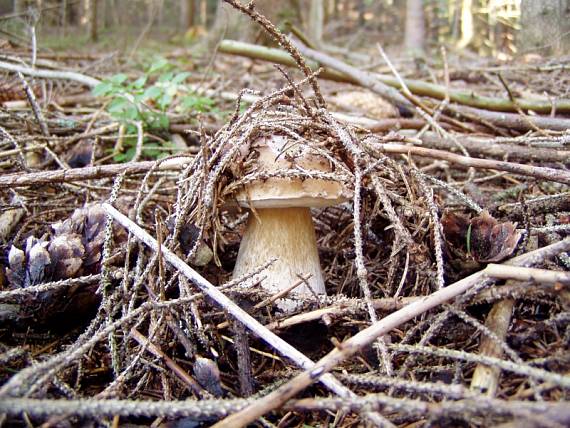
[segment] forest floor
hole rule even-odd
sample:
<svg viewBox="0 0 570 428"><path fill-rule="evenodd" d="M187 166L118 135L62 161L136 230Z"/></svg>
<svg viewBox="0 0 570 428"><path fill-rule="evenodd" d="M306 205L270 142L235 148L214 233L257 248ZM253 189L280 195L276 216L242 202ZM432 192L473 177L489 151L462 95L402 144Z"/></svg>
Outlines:
<svg viewBox="0 0 570 428"><path fill-rule="evenodd" d="M39 51L33 68L29 68L30 51L0 39L0 292L0 421L9 426L143 425L164 426L206 426L234 414L223 426L236 426L257 419L260 426L358 426L366 423L388 426L569 426L570 373L570 59L533 57L501 62L456 52L435 51L432 56L412 59L374 48L369 52L315 52L299 46L305 56L327 66L319 75L258 58L244 45L239 56L224 53L232 46L221 44L215 55L181 47L117 52ZM275 262L269 256L247 275L231 279L248 214L234 202L239 190L250 183L292 179L337 182L347 190L343 204L311 209L327 296L299 296L295 309L284 314L261 284ZM300 151L316 152L328 159L328 171L295 168L266 172L255 168L255 141L278 135L292 142L284 156L291 164Z"/></svg>

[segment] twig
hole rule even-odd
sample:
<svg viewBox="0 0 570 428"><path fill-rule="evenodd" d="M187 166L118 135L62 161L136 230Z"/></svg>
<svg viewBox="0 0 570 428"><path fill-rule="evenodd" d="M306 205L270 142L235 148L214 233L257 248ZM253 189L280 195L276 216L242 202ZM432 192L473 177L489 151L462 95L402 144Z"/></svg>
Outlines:
<svg viewBox="0 0 570 428"><path fill-rule="evenodd" d="M36 294L44 292L72 286L84 286L98 282L101 277L100 273L81 277L40 284L28 287L15 289L12 290L0 291L0 301L8 300L32 294Z"/></svg>
<svg viewBox="0 0 570 428"><path fill-rule="evenodd" d="M184 418L200 421L227 415L244 407L255 399L206 400L196 401L191 400L171 401L129 400L66 400L34 399L30 398L18 399L9 398L0 402L0 412L13 416L18 416L24 412L39 418L56 415L72 415L89 418L100 418L104 416ZM356 398L347 403L335 398L319 399L308 399L293 401L287 404L287 409L293 411L350 409L357 410L367 407L385 408L396 411L400 410L414 414L425 414L446 415L450 414L465 415L483 414L496 415L527 415L532 414L554 422L558 421L562 423L569 418L566 402L550 403L540 403L524 401L509 401L480 398L459 401L429 402L396 398L381 394L370 394L369 396Z"/></svg>
<svg viewBox="0 0 570 428"><path fill-rule="evenodd" d="M368 394L365 396L343 401L337 398L307 398L291 402L294 409L307 411L336 411L340 410L356 412L364 408L379 409L387 411L397 411L415 418L423 416L432 422L442 419L446 420L455 417L471 422L478 417L500 416L503 420L506 415L521 418L525 421L537 422L532 427L563 428L570 420L570 413L567 409L567 403L537 403L518 401L508 401L479 397L456 401L444 400L440 402L395 398L385 394ZM482 426L499 426L490 421L489 425L484 422ZM289 408L289 402L286 407Z"/></svg>
<svg viewBox="0 0 570 428"><path fill-rule="evenodd" d="M254 306L255 309L259 309L269 305L281 298L288 295L290 292L299 286L306 283L308 279L312 276L312 274L308 274L292 284L286 288L270 296L262 301L258 303Z"/></svg>
<svg viewBox="0 0 570 428"><path fill-rule="evenodd" d="M570 128L570 119L560 117L528 116L522 117L518 114L514 113L489 111L482 108L476 108L465 106L449 106L445 109L448 113L457 116L475 117L496 126L499 126L513 130L524 132L531 131L534 129L533 125L538 128L556 131L565 131Z"/></svg>
<svg viewBox="0 0 570 428"><path fill-rule="evenodd" d="M477 154L487 158L491 157L506 158L510 160L552 162L566 162L570 157L570 150L553 149L528 147L515 144L508 144L485 138L466 138L462 137L461 142L462 146L472 154ZM444 137L440 137L433 132L426 132L420 139L423 147L435 149L453 150L456 145L452 140ZM405 137L412 137L413 133L409 131L398 131L398 135ZM413 138L409 138L405 140L409 144L419 145L420 141Z"/></svg>
<svg viewBox="0 0 570 428"><path fill-rule="evenodd" d="M25 79L22 73L18 72L18 76L21 82L29 102L32 108L33 113L40 127L41 132L44 137L50 137L49 130L42 113L40 108L36 100L34 93Z"/></svg>
<svg viewBox="0 0 570 428"><path fill-rule="evenodd" d="M433 189L427 185L427 182L417 169L414 168L410 170L415 177L419 184L419 188L424 195L429 211L431 218L436 264L437 274L437 287L440 289L445 286L445 274L443 256L443 228L438 214L438 210L433 196Z"/></svg>
<svg viewBox="0 0 570 428"><path fill-rule="evenodd" d="M500 341L504 341L511 321L512 312L515 301L514 299L505 299L495 303L487 316L485 323L485 327L491 331ZM473 374L470 387L472 391L484 394L489 397L495 397L499 384L499 379L501 372L498 368L482 364L478 364ZM500 359L504 352L501 346L492 338L487 335L483 335L479 347L479 354Z"/></svg>
<svg viewBox="0 0 570 428"><path fill-rule="evenodd" d="M513 362L504 360L497 358L444 348L440 348L425 346L411 345L393 344L389 346L395 350L400 351L425 354L470 362L480 363L503 369L526 377L530 376L536 379L551 382L559 386L566 388L570 388L570 376L550 372L546 370L532 367L528 365L523 365Z"/></svg>
<svg viewBox="0 0 570 428"><path fill-rule="evenodd" d="M243 13L251 17L252 20L260 25L273 37L275 41L287 51L295 61L296 64L308 79L310 83L316 98L318 107L325 107L326 104L320 91L316 77L306 63L295 44L276 27L264 16L254 9L254 2L251 2L246 6L235 0L224 0L224 1Z"/></svg>
<svg viewBox="0 0 570 428"><path fill-rule="evenodd" d="M348 313L361 312L365 310L361 301L354 302L353 299L345 303L342 303L296 315L280 320L274 321L265 326L271 330L282 329L303 323L312 321L319 320L326 316L341 316ZM398 310L410 303L419 299L419 297L405 297L401 298L389 298L373 299L372 303L375 310L387 312Z"/></svg>
<svg viewBox="0 0 570 428"><path fill-rule="evenodd" d="M240 395L243 397L248 397L252 395L254 391L254 387L253 372L251 362L251 355L249 347L249 342L250 343L246 328L243 324L232 317L230 317L230 321L234 335L234 345L237 356L237 366L240 389Z"/></svg>

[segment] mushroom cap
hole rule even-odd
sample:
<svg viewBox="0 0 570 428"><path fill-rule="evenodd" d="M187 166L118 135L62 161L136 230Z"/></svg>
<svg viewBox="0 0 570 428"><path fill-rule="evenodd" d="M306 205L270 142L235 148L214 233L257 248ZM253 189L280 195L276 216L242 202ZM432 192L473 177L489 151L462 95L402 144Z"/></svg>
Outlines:
<svg viewBox="0 0 570 428"><path fill-rule="evenodd" d="M341 182L314 178L278 177L272 177L265 180L260 180L247 185L243 190L237 193L236 198L238 204L245 207L262 208L308 207L324 207L343 203L350 199L351 193ZM299 144L285 136L275 135L259 138L252 143L251 149L257 152L258 156L254 163L256 170L262 173L269 173L286 170L293 170L318 172L331 173L332 169L330 161L323 156L316 153L307 146Z"/></svg>

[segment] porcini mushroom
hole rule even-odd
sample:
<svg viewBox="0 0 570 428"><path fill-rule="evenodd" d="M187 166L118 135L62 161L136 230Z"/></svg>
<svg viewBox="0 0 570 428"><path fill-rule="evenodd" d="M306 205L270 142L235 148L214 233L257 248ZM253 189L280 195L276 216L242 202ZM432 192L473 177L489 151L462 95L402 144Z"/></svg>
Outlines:
<svg viewBox="0 0 570 428"><path fill-rule="evenodd" d="M298 307L304 298L326 294L325 286L320 265L315 233L310 208L331 206L348 200L348 192L340 182L315 178L305 178L303 172L332 172L332 167L330 161L307 146L296 144L288 137L277 135L259 138L252 143L251 148L258 155L254 162L253 168L255 172L266 176L277 171L299 171L294 177L271 177L264 180L260 179L249 184L235 196L239 204L251 210L244 235L241 242L235 267L232 277L237 278L250 272L256 267L273 257L278 258L267 270L266 277L261 283L262 288L273 294L277 293L298 282L301 277L309 276L305 283L298 286L285 298L277 300L277 307L285 312L290 312Z"/></svg>

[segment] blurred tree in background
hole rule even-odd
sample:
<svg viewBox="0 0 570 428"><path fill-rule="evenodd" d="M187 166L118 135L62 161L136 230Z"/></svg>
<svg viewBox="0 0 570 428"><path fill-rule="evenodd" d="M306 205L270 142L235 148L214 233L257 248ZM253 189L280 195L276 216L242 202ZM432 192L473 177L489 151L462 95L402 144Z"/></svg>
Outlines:
<svg viewBox="0 0 570 428"><path fill-rule="evenodd" d="M517 53L560 54L568 51L570 37L569 0L377 0L286 0L282 1L258 0L255 6L277 25L284 29L294 25L316 46L333 39L347 49L357 46L373 46L378 42L386 46L403 45L409 53L421 53L424 49L443 43L449 47L466 48L483 55L509 57ZM40 43L52 37L74 35L74 44L86 40L118 40L136 39L151 34L153 38L165 37L170 40L191 42L207 34L210 46L222 38L227 38L267 43L259 28L235 11L214 0L0 0L0 37L21 43L29 39L29 26L36 25ZM32 9L41 12L41 19L36 23L30 22L29 16Z"/></svg>

